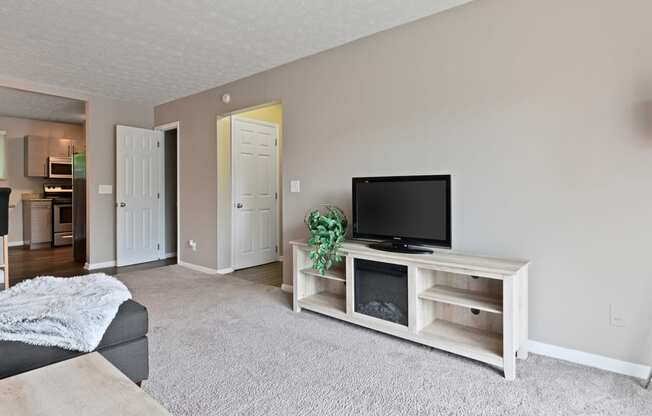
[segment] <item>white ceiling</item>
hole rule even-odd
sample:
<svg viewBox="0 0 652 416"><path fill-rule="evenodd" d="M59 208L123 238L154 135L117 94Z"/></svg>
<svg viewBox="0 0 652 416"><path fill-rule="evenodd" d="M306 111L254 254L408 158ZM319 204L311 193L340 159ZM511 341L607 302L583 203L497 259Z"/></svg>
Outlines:
<svg viewBox="0 0 652 416"><path fill-rule="evenodd" d="M85 120L85 103L81 101L41 94L0 87L0 116L13 117L80 124Z"/></svg>
<svg viewBox="0 0 652 416"><path fill-rule="evenodd" d="M211 88L348 42L471 1L467 0L146 0L1 0L0 5L0 75L78 90L107 97L157 104Z"/></svg>

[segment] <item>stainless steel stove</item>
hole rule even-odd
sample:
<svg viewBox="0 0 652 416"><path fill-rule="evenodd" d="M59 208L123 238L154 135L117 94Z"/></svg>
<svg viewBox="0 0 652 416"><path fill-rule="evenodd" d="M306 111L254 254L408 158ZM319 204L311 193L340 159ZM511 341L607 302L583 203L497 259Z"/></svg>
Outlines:
<svg viewBox="0 0 652 416"><path fill-rule="evenodd" d="M53 237L52 241L54 246L59 246L72 245L73 241L73 230L72 185L52 185L44 184L44 197L53 199L52 210Z"/></svg>

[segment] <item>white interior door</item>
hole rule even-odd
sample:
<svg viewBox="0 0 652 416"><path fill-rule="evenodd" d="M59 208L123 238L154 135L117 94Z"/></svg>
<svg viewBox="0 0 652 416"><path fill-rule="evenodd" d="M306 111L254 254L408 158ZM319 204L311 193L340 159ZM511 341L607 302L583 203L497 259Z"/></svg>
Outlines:
<svg viewBox="0 0 652 416"><path fill-rule="evenodd" d="M234 223L233 230L234 268L239 269L264 264L278 260L277 232L277 147L278 127L273 124L234 116L232 121L233 159L233 219Z"/></svg>
<svg viewBox="0 0 652 416"><path fill-rule="evenodd" d="M163 132L161 131L122 126L117 126L116 133L116 202L117 266L142 263L157 260L159 247L159 218L160 188L159 174L161 167L160 155Z"/></svg>

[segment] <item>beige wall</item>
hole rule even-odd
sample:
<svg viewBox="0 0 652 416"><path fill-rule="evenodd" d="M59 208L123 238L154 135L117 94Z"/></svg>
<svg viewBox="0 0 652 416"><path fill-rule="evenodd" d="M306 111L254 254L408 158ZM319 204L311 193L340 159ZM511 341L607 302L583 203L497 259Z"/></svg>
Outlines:
<svg viewBox="0 0 652 416"><path fill-rule="evenodd" d="M87 152L87 231L88 257L87 262L91 264L99 264L115 261L116 257L115 192L115 148L116 144L115 133L117 124L146 128L153 128L153 110L150 105L129 103L103 98L91 97L87 102L86 110ZM98 189L100 184L113 185L113 194L99 194Z"/></svg>
<svg viewBox="0 0 652 416"><path fill-rule="evenodd" d="M530 297L531 339L635 362L645 360L645 341L650 333L652 277L648 261L652 231L652 195L649 191L652 174L652 47L651 1L631 0L626 4L609 0L478 0L467 5L221 87L156 107L156 123L181 120L182 240L197 238L199 251L180 250L185 261L216 268L216 181L216 114L276 100L283 102L285 151L283 155L284 235L286 254L288 241L306 236L302 219L307 210L327 200L350 212L351 176L449 173L453 175L453 247L458 251L532 259ZM623 310L629 322L623 329L609 326L610 303ZM302 193L289 193L290 178L302 180ZM289 254L284 269L284 282L291 282ZM222 104L219 97L227 91L233 96L230 105Z"/></svg>
<svg viewBox="0 0 652 416"><path fill-rule="evenodd" d="M24 136L31 135L55 138L64 137L74 139L84 139L83 125L60 123L9 117L0 117L0 130L7 130L7 153L6 157L7 169L7 180L0 180L0 186L13 188L10 197L10 205L15 205L15 208L10 208L9 215L9 243L18 243L23 240L22 221L22 208L21 193L42 193L45 179L26 177L24 173Z"/></svg>

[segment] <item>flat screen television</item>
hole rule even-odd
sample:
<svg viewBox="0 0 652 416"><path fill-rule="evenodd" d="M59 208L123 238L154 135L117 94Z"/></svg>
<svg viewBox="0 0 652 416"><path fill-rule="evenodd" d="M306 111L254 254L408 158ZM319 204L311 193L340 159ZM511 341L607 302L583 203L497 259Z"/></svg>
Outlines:
<svg viewBox="0 0 652 416"><path fill-rule="evenodd" d="M422 245L429 245L450 248L452 244L451 237L451 175L424 175L422 176L408 176L353 178L352 182L353 222L353 239L382 240L381 243L371 244L370 247L388 251L411 252L432 252Z"/></svg>

